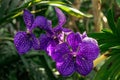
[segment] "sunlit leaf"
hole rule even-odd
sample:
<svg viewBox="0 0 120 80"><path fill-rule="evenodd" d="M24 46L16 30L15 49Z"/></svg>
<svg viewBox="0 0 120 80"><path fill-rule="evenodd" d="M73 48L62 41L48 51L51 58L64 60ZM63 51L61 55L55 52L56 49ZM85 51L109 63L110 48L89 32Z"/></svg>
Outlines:
<svg viewBox="0 0 120 80"><path fill-rule="evenodd" d="M120 8L120 0L116 0L116 2Z"/></svg>
<svg viewBox="0 0 120 80"><path fill-rule="evenodd" d="M0 19L0 24L1 24L6 21L14 18L22 14L22 10L26 8L30 7L35 4L38 5L48 5L55 6L62 9L63 10L69 14L73 16L75 16L79 18L87 17L90 18L93 16L89 14L85 14L78 10L67 6L65 6L65 3L60 1L41 1L37 0L39 1L32 1L34 2L30 1L26 2L27 3L21 4L23 5L19 7L12 11L13 12L9 14L4 17L5 18Z"/></svg>
<svg viewBox="0 0 120 80"><path fill-rule="evenodd" d="M71 7L65 6L65 3L57 1L53 2L55 1L43 1L37 4L45 3L43 4L47 4L53 6L55 6L61 9L71 15L74 16L79 17L77 18L88 17L89 18L93 16L89 14L85 14L80 11L76 9Z"/></svg>

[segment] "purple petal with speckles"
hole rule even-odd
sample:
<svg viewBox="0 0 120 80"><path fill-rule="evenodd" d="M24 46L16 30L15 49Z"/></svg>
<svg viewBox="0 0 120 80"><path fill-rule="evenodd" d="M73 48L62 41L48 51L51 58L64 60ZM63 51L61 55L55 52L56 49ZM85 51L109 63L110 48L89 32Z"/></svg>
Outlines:
<svg viewBox="0 0 120 80"><path fill-rule="evenodd" d="M42 50L46 50L48 43L50 38L46 36L48 35L45 34L41 34L39 39L40 41L40 47Z"/></svg>
<svg viewBox="0 0 120 80"><path fill-rule="evenodd" d="M82 41L82 42L87 43L92 43L98 45L97 41L94 39L89 37L85 37Z"/></svg>
<svg viewBox="0 0 120 80"><path fill-rule="evenodd" d="M84 56L87 60L91 60L91 61L95 59L96 59L99 54L99 47L95 44L91 43L87 43L83 42L80 46L80 48L78 52L78 55Z"/></svg>
<svg viewBox="0 0 120 80"><path fill-rule="evenodd" d="M15 47L16 47L18 52L20 53L18 54L22 54L25 53L31 49L32 45L32 43L30 39L31 35L27 34L25 33L27 32L19 32L15 35L14 40Z"/></svg>
<svg viewBox="0 0 120 80"><path fill-rule="evenodd" d="M93 62L85 59L85 58L81 56L77 56L76 59L76 66L75 64L76 68L76 71L80 74L84 76L88 75L92 70L93 66Z"/></svg>
<svg viewBox="0 0 120 80"><path fill-rule="evenodd" d="M53 40L50 36L49 38L46 34L41 34L39 38L40 44L40 49L42 50L46 50L44 51L48 52L47 49L48 45L49 47L50 42L54 41Z"/></svg>
<svg viewBox="0 0 120 80"><path fill-rule="evenodd" d="M71 47L73 51L77 51L79 43L83 42L81 41L81 37L79 33L70 33L67 37L67 41L68 43Z"/></svg>
<svg viewBox="0 0 120 80"><path fill-rule="evenodd" d="M32 39L32 45L33 43L32 47L36 50L40 50L40 42L38 38L37 39L33 33L31 37Z"/></svg>
<svg viewBox="0 0 120 80"><path fill-rule="evenodd" d="M42 16L37 16L32 26L33 27L38 27L44 30L45 30L50 34L54 33L52 31L52 24L50 20L46 20L48 19Z"/></svg>
<svg viewBox="0 0 120 80"><path fill-rule="evenodd" d="M23 18L26 25L27 29L31 30L35 27L32 27L33 21L34 23L34 18L32 14L29 12L31 11L25 10L24 9Z"/></svg>
<svg viewBox="0 0 120 80"><path fill-rule="evenodd" d="M56 62L56 65L57 69L62 76L69 76L73 74L75 70L75 66L74 61L71 55L68 56L68 58L67 56L63 62Z"/></svg>
<svg viewBox="0 0 120 80"><path fill-rule="evenodd" d="M51 57L53 57L51 58L57 62L60 62L65 60L65 59L68 55L68 53L70 53L69 47L68 47L67 43L60 43L62 44L58 44L55 48L54 52L53 52Z"/></svg>
<svg viewBox="0 0 120 80"><path fill-rule="evenodd" d="M62 27L54 27L53 30L55 34L57 33L61 33L62 31Z"/></svg>

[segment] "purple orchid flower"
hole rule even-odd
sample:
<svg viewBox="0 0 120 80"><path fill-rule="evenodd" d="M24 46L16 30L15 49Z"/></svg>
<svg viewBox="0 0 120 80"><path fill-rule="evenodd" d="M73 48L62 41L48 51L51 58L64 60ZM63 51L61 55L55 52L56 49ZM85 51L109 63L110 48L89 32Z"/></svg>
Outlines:
<svg viewBox="0 0 120 80"><path fill-rule="evenodd" d="M62 42L64 42L64 40L65 36L69 34L69 33L72 31L66 28L63 28L64 23L65 25L66 19L66 18L64 14L61 10L56 7L55 8L56 14L58 18L58 25L53 28L51 32L53 33L51 34L47 34L43 36L41 34L40 39L41 45L45 44L47 45L43 46L44 50L47 52L49 56L51 56L52 50L50 49L54 49L52 48L56 47L56 45Z"/></svg>
<svg viewBox="0 0 120 80"><path fill-rule="evenodd" d="M32 14L27 10L24 10L23 17L25 23L26 25L26 29L27 27L26 33L25 31L21 31L17 32L17 33L14 38L14 42L15 46L16 47L18 52L20 53L18 54L22 54L27 52L32 48L34 48L36 50L40 50L41 49L40 44L40 42L38 38L36 38L32 31L34 31L32 30L38 26L38 25L35 24L41 23L39 25L41 29L47 30L48 32L49 28L46 28L50 26L49 25L48 21L45 17L41 16L36 17L35 21L34 18Z"/></svg>
<svg viewBox="0 0 120 80"><path fill-rule="evenodd" d="M78 33L70 33L67 37L66 42L64 42L60 44L59 44L53 49L52 50L52 55L51 55L53 59L54 61L55 59L57 69L60 73L61 75L66 76L72 75L75 71L84 76L85 76L90 73L93 67L93 60L96 59L99 54L99 48L96 40L92 38L88 37L87 36L85 33L82 35Z"/></svg>
<svg viewBox="0 0 120 80"><path fill-rule="evenodd" d="M17 33L14 38L14 43L16 48L20 55L21 54L26 53L28 51L33 47L35 50L37 48L39 43L37 39L36 40L34 33L33 35L32 31L34 27L32 27L32 26L34 19L33 15L27 10L24 10L23 17L25 23L27 28L27 29L26 33L25 31L21 31L17 32ZM36 44L38 45L35 45Z"/></svg>

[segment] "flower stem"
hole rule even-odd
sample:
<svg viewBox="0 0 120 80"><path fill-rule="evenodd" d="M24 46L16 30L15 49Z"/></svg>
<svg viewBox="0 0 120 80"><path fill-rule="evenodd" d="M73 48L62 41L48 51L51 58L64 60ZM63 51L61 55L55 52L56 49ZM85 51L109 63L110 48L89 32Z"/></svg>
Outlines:
<svg viewBox="0 0 120 80"><path fill-rule="evenodd" d="M94 67L98 66L96 65L105 60L110 56L109 51L107 51L107 52L106 52L102 55L96 59L95 59L93 63L94 63Z"/></svg>
<svg viewBox="0 0 120 80"><path fill-rule="evenodd" d="M43 56L39 56L41 61L43 64L42 64L45 69L46 73L47 74L49 79L51 80L54 79L52 80L57 80L57 79L48 65L48 63L44 55Z"/></svg>

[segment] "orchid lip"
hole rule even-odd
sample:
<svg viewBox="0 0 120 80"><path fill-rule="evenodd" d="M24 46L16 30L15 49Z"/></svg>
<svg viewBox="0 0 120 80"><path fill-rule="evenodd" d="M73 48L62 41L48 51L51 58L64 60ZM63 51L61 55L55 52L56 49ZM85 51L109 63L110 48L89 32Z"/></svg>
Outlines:
<svg viewBox="0 0 120 80"><path fill-rule="evenodd" d="M30 34L31 33L29 29L27 29L26 32L28 34Z"/></svg>

